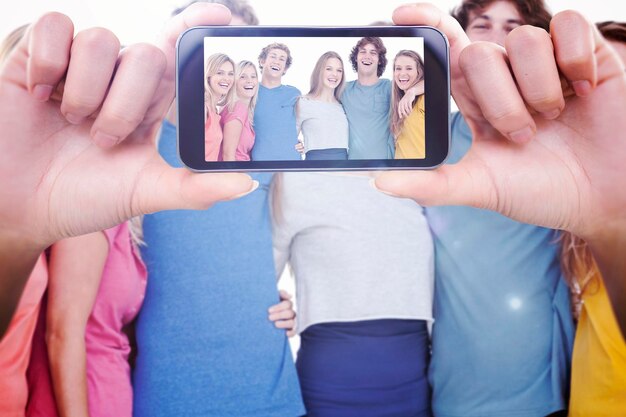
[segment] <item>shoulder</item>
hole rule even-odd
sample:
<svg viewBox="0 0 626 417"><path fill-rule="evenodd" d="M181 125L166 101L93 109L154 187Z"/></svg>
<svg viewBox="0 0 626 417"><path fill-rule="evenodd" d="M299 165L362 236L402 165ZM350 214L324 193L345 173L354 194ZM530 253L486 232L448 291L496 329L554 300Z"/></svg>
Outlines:
<svg viewBox="0 0 626 417"><path fill-rule="evenodd" d="M287 85L282 86L284 87L285 94L287 94L291 96L300 96L302 95L300 90L297 88L293 86Z"/></svg>
<svg viewBox="0 0 626 417"><path fill-rule="evenodd" d="M391 84L392 86L391 80L383 78L382 77L379 81L379 85L378 83L379 88L386 90L391 91Z"/></svg>

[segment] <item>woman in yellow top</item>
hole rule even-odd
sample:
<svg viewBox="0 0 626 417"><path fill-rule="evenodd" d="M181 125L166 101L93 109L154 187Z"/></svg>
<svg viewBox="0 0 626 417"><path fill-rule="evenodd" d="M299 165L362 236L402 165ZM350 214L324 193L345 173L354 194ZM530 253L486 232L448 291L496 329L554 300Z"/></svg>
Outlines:
<svg viewBox="0 0 626 417"><path fill-rule="evenodd" d="M395 147L395 159L425 159L425 103L423 89L410 103L411 112L403 112L401 104L402 100L409 91L424 79L424 66L423 61L419 54L410 50L400 50L394 59L394 84L392 89L391 108L391 128L396 142Z"/></svg>
<svg viewBox="0 0 626 417"><path fill-rule="evenodd" d="M566 233L563 238L563 252L562 256L563 270L573 289L574 295L574 305L578 307L578 324L573 353L570 410L570 417L586 417L621 416L626 415L626 343L621 333L599 270L586 243L573 235ZM609 41L626 64L626 23L604 22L597 25L601 32Z"/></svg>
<svg viewBox="0 0 626 417"><path fill-rule="evenodd" d="M609 300L601 275L585 242L566 232L563 238L563 270L572 286L574 294L574 304L579 315L577 330L573 351L570 408L569 417L609 417L626 415L626 343L622 337Z"/></svg>

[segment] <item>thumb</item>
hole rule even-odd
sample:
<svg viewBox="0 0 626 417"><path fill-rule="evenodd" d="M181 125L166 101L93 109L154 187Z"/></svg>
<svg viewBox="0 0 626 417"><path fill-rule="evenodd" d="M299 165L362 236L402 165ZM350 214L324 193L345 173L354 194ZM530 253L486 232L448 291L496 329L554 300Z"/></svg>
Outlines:
<svg viewBox="0 0 626 417"><path fill-rule="evenodd" d="M139 177L133 198L133 209L134 215L152 213L157 211L177 209L205 209L217 202L232 200L251 193L258 187L259 183L246 174L236 173L216 173L204 174L194 173L185 168L172 168L165 162L159 159L148 167Z"/></svg>
<svg viewBox="0 0 626 417"><path fill-rule="evenodd" d="M374 179L372 185L380 191L393 196L413 199L422 206L457 205L471 206L479 208L494 209L497 204L497 195L495 186L487 168L477 160L473 158L470 152L462 161L456 164L443 166L435 170L429 171L394 171L384 172Z"/></svg>

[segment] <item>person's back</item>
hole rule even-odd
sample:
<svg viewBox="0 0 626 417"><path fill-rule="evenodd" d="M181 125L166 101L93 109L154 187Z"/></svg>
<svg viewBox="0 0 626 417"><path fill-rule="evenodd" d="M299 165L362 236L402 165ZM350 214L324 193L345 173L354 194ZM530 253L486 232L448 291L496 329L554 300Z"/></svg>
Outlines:
<svg viewBox="0 0 626 417"><path fill-rule="evenodd" d="M267 189L271 176L267 174L256 177L261 183L259 190L240 200L217 205L205 211L169 211L146 216L144 220L144 238L147 244L142 253L149 273L149 283L143 308L137 322L137 342L139 352L134 373L135 399L134 416L165 416L184 415L221 416L297 416L304 413L290 349L284 331L275 328L267 318L267 308L278 301L267 200ZM159 146L160 153L170 165L181 166L176 153L175 127L165 123Z"/></svg>
<svg viewBox="0 0 626 417"><path fill-rule="evenodd" d="M431 367L429 373L433 391L433 410L437 416L543 416L566 408L569 379L569 363L574 332L567 286L561 277L555 231L516 222L494 212L467 207L433 207L425 209L435 244L435 273L436 277ZM452 149L449 162L457 162L469 148L472 139L468 126L458 112L452 120Z"/></svg>

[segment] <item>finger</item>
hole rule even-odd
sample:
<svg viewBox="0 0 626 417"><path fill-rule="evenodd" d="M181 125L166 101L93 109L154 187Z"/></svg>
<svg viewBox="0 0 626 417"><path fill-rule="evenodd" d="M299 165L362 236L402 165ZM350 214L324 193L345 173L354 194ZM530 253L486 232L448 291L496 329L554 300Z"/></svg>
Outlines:
<svg viewBox="0 0 626 417"><path fill-rule="evenodd" d="M94 28L77 33L71 47L71 59L66 77L61 107L61 111L69 122L75 124L80 124L85 118L93 113L100 107L110 83L119 53L120 43L116 36L110 31L100 28Z"/></svg>
<svg viewBox="0 0 626 417"><path fill-rule="evenodd" d="M281 300L290 300L292 297L292 295L288 292L285 290L281 290L283 289L279 290L279 296Z"/></svg>
<svg viewBox="0 0 626 417"><path fill-rule="evenodd" d="M433 171L390 171L382 173L372 180L372 186L382 192L397 197L410 198L424 206L453 205L462 205L488 209L497 209L499 201L492 178L481 163L475 162L469 154L458 163L453 165L444 165Z"/></svg>
<svg viewBox="0 0 626 417"><path fill-rule="evenodd" d="M446 35L450 46L450 55L451 75L453 79L462 77L457 64L461 52L470 42L467 36L457 21L447 13L442 11L432 4L428 3L417 3L403 5L395 9L393 13L393 20L396 25L423 25L435 27Z"/></svg>
<svg viewBox="0 0 626 417"><path fill-rule="evenodd" d="M269 319L272 321L285 320L290 320L295 318L295 313L293 310L289 309L288 310L284 310L273 313L269 315Z"/></svg>
<svg viewBox="0 0 626 417"><path fill-rule="evenodd" d="M459 63L472 94L473 98L479 107L483 116L494 128L514 142L524 143L532 139L536 131L536 126L519 92L508 65L505 49L491 42L475 42L465 48L460 57Z"/></svg>
<svg viewBox="0 0 626 417"><path fill-rule="evenodd" d="M132 195L131 216L152 213L158 211L177 209L206 209L216 202L230 200L242 197L252 192L258 188L258 182L252 180L247 174L229 173L195 174L184 168L173 169L157 155L154 162L147 167L144 172L139 173Z"/></svg>
<svg viewBox="0 0 626 417"><path fill-rule="evenodd" d="M554 41L556 59L560 70L567 79L578 96L587 96L597 84L597 69L595 52L597 44L604 44L603 39L586 19L576 11L564 11L554 16L551 22L550 31Z"/></svg>
<svg viewBox="0 0 626 417"><path fill-rule="evenodd" d="M176 59L176 44L180 34L192 27L206 25L227 25L231 19L231 14L229 9L220 4L203 3L199 2L191 5L182 12L169 20L164 30L158 43L159 47L165 55L166 59L166 69L163 75L163 79L159 86L153 105L148 113L147 118L148 122L159 121L168 110L174 98L175 89Z"/></svg>
<svg viewBox="0 0 626 417"><path fill-rule="evenodd" d="M527 104L548 119L554 119L559 116L565 105L561 82L554 55L551 37L545 30L525 24L513 30L507 37L505 43L506 51L520 91Z"/></svg>
<svg viewBox="0 0 626 417"><path fill-rule="evenodd" d="M115 145L128 136L143 120L151 104L157 87L160 83L165 70L166 60L161 50L153 45L145 44L136 44L124 49L120 56L118 67L110 89L103 105L92 127L91 132L95 142L102 146L111 146Z"/></svg>
<svg viewBox="0 0 626 417"><path fill-rule="evenodd" d="M53 12L42 16L30 29L20 44L19 48L26 52L28 57L27 66L27 88L36 99L42 101L48 100L55 87L66 74L70 58L70 52L74 31L73 22L65 15Z"/></svg>
<svg viewBox="0 0 626 417"><path fill-rule="evenodd" d="M287 337L291 338L292 337L296 335L297 333L295 329L296 328L293 328L289 330L286 333Z"/></svg>
<svg viewBox="0 0 626 417"><path fill-rule="evenodd" d="M292 302L288 300L284 300L277 304L272 306L268 309L269 314L273 313L278 312L283 310L292 309Z"/></svg>
<svg viewBox="0 0 626 417"><path fill-rule="evenodd" d="M293 329L295 325L295 321L293 320L281 320L279 321L274 321L274 324L276 328L283 329L289 329L289 330Z"/></svg>

